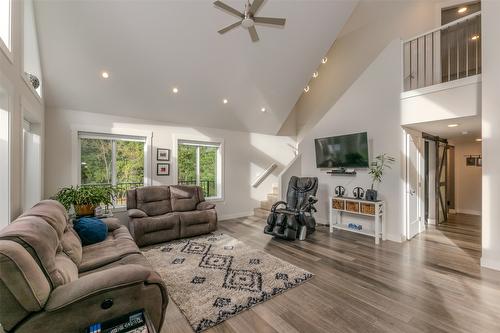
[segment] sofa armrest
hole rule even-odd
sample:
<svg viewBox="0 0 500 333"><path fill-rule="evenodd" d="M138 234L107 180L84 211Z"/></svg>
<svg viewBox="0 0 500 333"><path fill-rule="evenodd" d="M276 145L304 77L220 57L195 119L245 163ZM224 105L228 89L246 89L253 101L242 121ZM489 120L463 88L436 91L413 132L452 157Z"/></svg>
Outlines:
<svg viewBox="0 0 500 333"><path fill-rule="evenodd" d="M159 284L162 292L166 298L166 288L163 282L157 273L146 267L139 265L129 264L100 271L83 276L74 281L63 285L53 290L45 306L45 311L55 311L86 298L112 290L121 288L137 284Z"/></svg>
<svg viewBox="0 0 500 333"><path fill-rule="evenodd" d="M205 201L201 201L203 202L198 203L196 207L196 209L200 211L213 209L217 206L216 205L210 202Z"/></svg>
<svg viewBox="0 0 500 333"><path fill-rule="evenodd" d="M111 232L121 227L122 225L117 218L112 218L112 217L110 218L101 218L102 222L106 224L108 228L108 232Z"/></svg>
<svg viewBox="0 0 500 333"><path fill-rule="evenodd" d="M127 212L129 217L132 218L140 218L149 216L143 211L138 209L129 209Z"/></svg>

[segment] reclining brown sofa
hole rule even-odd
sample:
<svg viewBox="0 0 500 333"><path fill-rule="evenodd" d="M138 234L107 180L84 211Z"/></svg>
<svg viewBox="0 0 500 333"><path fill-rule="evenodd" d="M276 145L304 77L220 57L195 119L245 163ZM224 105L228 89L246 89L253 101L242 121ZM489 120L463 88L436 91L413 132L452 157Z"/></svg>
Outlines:
<svg viewBox="0 0 500 333"><path fill-rule="evenodd" d="M6 332L81 332L91 324L104 321L144 308L149 315L155 328L160 331L168 301L166 286L138 249L126 227L119 224L116 219L105 219L109 232L107 237L103 242L83 247L69 220L65 209L59 202L50 200L40 202L0 232L0 322Z"/></svg>
<svg viewBox="0 0 500 333"><path fill-rule="evenodd" d="M142 246L163 242L171 240L204 234L217 230L217 213L215 209L215 204L205 201L201 187L193 186L172 185L170 186L148 186L130 190L127 194L127 207L129 218L129 228L137 245Z"/></svg>

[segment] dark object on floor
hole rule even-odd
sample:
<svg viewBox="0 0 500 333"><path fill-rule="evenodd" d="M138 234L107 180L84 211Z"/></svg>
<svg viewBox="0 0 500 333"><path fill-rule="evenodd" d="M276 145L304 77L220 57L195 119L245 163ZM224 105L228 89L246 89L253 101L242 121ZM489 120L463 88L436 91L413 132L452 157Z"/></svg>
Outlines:
<svg viewBox="0 0 500 333"><path fill-rule="evenodd" d="M40 202L6 227L0 231L0 323L5 331L18 333L31 332L82 332L91 324L105 321L111 317L121 316L142 308L149 316L156 329L160 332L168 302L168 296L165 284L142 254L125 226L119 224L118 219L110 218L101 220L107 225L108 233L105 241L87 246L83 246L68 218L67 212L63 205L53 199Z"/></svg>
<svg viewBox="0 0 500 333"><path fill-rule="evenodd" d="M263 232L283 239L294 240L298 238L302 241L308 235L314 232L316 224L315 219L311 213L316 212L314 205L318 200L315 196L318 188L318 177L300 177L292 176L289 182L287 193L287 202L281 201L276 202L272 207L271 212L267 220L267 225ZM285 205L285 208L277 208L281 205Z"/></svg>
<svg viewBox="0 0 500 333"><path fill-rule="evenodd" d="M107 226L104 222L97 218L93 217L82 217L75 221L74 225L74 229L77 233L80 238L83 245L89 245L101 242L105 240L107 236L108 232Z"/></svg>
<svg viewBox="0 0 500 333"><path fill-rule="evenodd" d="M368 189L367 191L366 189L365 199L369 201L377 201L378 194L379 193L375 190Z"/></svg>
<svg viewBox="0 0 500 333"><path fill-rule="evenodd" d="M149 318L146 312L142 310L138 310L131 313L114 318L101 323L97 323L93 324L87 328L86 333L136 333L136 332L157 333Z"/></svg>

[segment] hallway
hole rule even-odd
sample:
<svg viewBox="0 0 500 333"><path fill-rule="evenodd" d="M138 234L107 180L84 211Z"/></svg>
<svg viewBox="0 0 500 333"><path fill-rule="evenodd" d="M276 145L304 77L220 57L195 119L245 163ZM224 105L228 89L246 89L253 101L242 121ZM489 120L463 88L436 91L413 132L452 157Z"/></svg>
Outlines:
<svg viewBox="0 0 500 333"><path fill-rule="evenodd" d="M438 251L440 254L440 262L436 264L463 272L470 272L471 264L476 267L480 263L481 253L481 216L462 214L448 214L448 221L442 223L437 226L433 225L428 225L427 230L416 236L413 241L419 241L419 248L423 250L427 253Z"/></svg>

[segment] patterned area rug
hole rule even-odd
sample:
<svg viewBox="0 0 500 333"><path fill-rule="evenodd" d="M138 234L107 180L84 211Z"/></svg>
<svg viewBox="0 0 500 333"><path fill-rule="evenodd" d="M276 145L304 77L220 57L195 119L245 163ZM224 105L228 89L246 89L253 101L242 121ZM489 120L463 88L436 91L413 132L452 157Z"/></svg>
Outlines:
<svg viewBox="0 0 500 333"><path fill-rule="evenodd" d="M194 331L199 332L209 328L249 308L267 300L274 296L302 283L314 275L273 256L252 248L238 240L227 235L218 233L171 242L142 249L145 256L166 282L170 296L190 323Z"/></svg>

